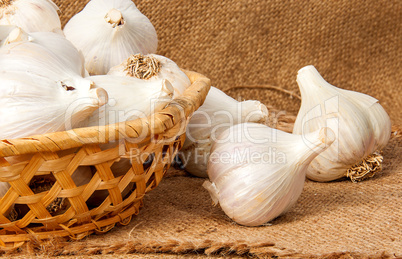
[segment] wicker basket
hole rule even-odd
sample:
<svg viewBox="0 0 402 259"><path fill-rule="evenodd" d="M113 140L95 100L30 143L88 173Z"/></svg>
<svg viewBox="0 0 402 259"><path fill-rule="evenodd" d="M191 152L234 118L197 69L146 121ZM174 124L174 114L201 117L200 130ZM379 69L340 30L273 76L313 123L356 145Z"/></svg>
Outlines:
<svg viewBox="0 0 402 259"><path fill-rule="evenodd" d="M75 239L81 239L93 233L105 233L114 227L116 223L126 225L131 221L132 215L136 215L143 204L143 196L159 184L185 139L185 128L192 114L204 101L210 87L210 80L196 72L185 71L192 83L183 96L175 99L162 111L148 117L127 122L99 127L80 128L75 130L45 134L26 138L0 141L0 181L9 183L11 187L0 201L0 244L2 250L13 249L22 245L29 240L45 240L55 237L65 237ZM92 166L95 170L92 178L88 184L77 187L71 176L78 166ZM30 186L31 178L52 176L54 181L47 191L35 192ZM126 173L116 178L111 168L114 163L122 158L131 159L132 165ZM58 198L68 201L66 207L61 214L53 215L49 212L48 206ZM97 207L89 208L87 201L96 190L106 190L107 194ZM14 204L27 208L27 213L21 218L10 220L9 213ZM119 145L102 151L100 145L112 141L120 140ZM18 163L10 164L10 158L18 158ZM123 190L130 188L129 192L123 195ZM64 150L75 150L72 152L59 152Z"/></svg>

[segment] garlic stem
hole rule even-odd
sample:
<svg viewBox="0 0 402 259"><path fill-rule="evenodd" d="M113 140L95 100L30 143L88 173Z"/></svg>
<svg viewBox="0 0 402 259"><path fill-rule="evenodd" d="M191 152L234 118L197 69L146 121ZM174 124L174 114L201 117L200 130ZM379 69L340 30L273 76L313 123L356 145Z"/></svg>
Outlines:
<svg viewBox="0 0 402 259"><path fill-rule="evenodd" d="M7 44L10 43L17 42L25 40L29 39L28 38L27 34L20 28L18 26L17 28L11 31L7 39Z"/></svg>
<svg viewBox="0 0 402 259"><path fill-rule="evenodd" d="M124 20L122 14L119 10L112 8L114 9L109 10L105 17L105 20L113 26L113 28L120 26L124 24Z"/></svg>
<svg viewBox="0 0 402 259"><path fill-rule="evenodd" d="M135 77L141 79L149 79L156 75L160 72L161 68L161 64L160 64L159 60L154 57L149 55L135 54L136 55L131 55L127 60L127 65L125 69L126 72L127 70L127 75L133 77Z"/></svg>
<svg viewBox="0 0 402 259"><path fill-rule="evenodd" d="M173 97L174 91L174 89L171 83L166 79L165 78L162 82L162 87L161 92L163 92L168 95L166 96Z"/></svg>

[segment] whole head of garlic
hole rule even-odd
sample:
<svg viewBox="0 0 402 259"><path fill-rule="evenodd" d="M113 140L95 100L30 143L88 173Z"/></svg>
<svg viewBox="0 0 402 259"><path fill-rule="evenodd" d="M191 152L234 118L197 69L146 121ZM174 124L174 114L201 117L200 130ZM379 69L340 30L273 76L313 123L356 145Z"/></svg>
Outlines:
<svg viewBox="0 0 402 259"><path fill-rule="evenodd" d="M60 20L58 14L58 7L50 0L0 0L0 25L15 25L22 28L25 32L33 32L44 31L62 33Z"/></svg>
<svg viewBox="0 0 402 259"><path fill-rule="evenodd" d="M43 44L22 40L8 43L0 48L0 139L16 138L73 128L107 101L107 92L100 88L94 89L92 81L82 78L80 69L67 60L48 49ZM78 54L77 50L68 53L72 55Z"/></svg>
<svg viewBox="0 0 402 259"><path fill-rule="evenodd" d="M265 105L258 101L250 100L240 102L234 99L215 87L212 86L203 104L192 116L186 130L186 140L179 154L186 170L193 175L200 177L207 177L207 164L211 147L214 142L223 131L231 126L241 123L248 122L265 122L268 117L268 110Z"/></svg>
<svg viewBox="0 0 402 259"><path fill-rule="evenodd" d="M91 0L82 11L71 18L64 28L64 34L77 48L83 52L86 62L86 68L91 75L102 75L107 73L111 67L121 64L125 60L132 54L137 53L146 54L156 52L157 46L157 35L155 30L148 18L139 11L131 0Z"/></svg>
<svg viewBox="0 0 402 259"><path fill-rule="evenodd" d="M141 54L133 54L129 58L119 65L111 68L107 75L110 75L132 77L149 81L156 81L166 79L171 83L174 89L174 98L182 95L187 88L192 84L189 79L183 71L179 68L175 62L163 56L154 54L143 55Z"/></svg>
<svg viewBox="0 0 402 259"><path fill-rule="evenodd" d="M304 185L306 170L309 164L319 153L324 151L335 139L334 133L326 127L303 136L286 133L261 124L249 123L234 125L224 131L212 147L208 165L208 175L210 181L206 181L203 185L210 193L215 204L219 203L224 212L237 223L248 226L257 226L266 223L284 213L294 205L301 193Z"/></svg>
<svg viewBox="0 0 402 259"><path fill-rule="evenodd" d="M52 79L36 75L23 72L0 72L0 139L9 139L18 138L75 128L80 122L84 120L107 101L107 94L105 90L88 88L87 90L81 89L70 90Z"/></svg>
<svg viewBox="0 0 402 259"><path fill-rule="evenodd" d="M301 92L302 102L293 130L293 134L303 134L312 132L322 127L330 127L338 137L334 144L327 150L314 159L308 169L307 178L318 181L332 181L347 176L354 182L374 175L376 171L381 170L382 157L379 153L389 140L391 133L391 122L388 115L376 99L365 94L341 89L327 83L313 66L303 67L298 73L297 80Z"/></svg>
<svg viewBox="0 0 402 259"><path fill-rule="evenodd" d="M67 40L63 37L54 33L32 33L28 34L19 28L9 29L9 26L4 27L0 25L0 32L3 31L2 35L2 47L0 48L1 64L0 71L25 71L29 73L43 76L54 79L56 81L63 81L63 84L70 85L75 88L82 87L86 89L93 83L83 78L84 75L82 54ZM9 35L5 36L7 31L9 31Z"/></svg>
<svg viewBox="0 0 402 259"><path fill-rule="evenodd" d="M0 25L0 36L1 46L7 46L8 44L30 42L41 46L45 48L49 51L53 53L57 58L63 62L63 66L73 69L76 73L82 76L82 77L89 76L88 72L85 69L85 63L84 58L81 52L76 49L75 46L62 35L57 33L49 32L36 32L28 33L23 30L19 27L12 25L7 26L5 25Z"/></svg>

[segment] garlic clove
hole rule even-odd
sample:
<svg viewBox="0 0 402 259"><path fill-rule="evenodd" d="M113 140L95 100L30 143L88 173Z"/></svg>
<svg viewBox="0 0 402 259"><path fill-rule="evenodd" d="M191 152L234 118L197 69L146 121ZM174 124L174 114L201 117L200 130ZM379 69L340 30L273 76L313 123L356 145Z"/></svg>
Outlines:
<svg viewBox="0 0 402 259"><path fill-rule="evenodd" d="M333 145L314 160L308 168L307 178L318 181L332 181L347 176L353 181L358 181L372 176L379 170L382 159L381 155L371 155L385 146L389 139L391 130L391 123L389 117L376 99L361 93L340 89L327 83L313 66L308 66L301 69L298 74L297 81L299 85L302 97L302 103L293 130L293 134L304 134L318 129L322 127L330 127L338 137ZM363 170L361 165L368 170Z"/></svg>
<svg viewBox="0 0 402 259"><path fill-rule="evenodd" d="M244 123L230 127L222 133L211 149L211 154L208 164L208 175L210 181L206 181L203 185L210 193L214 202L218 201L224 212L237 223L248 226L258 226L270 221L288 210L295 204L303 189L306 171L309 164L317 155L329 147L335 140L335 133L327 127L303 136L290 134L270 128L262 124Z"/></svg>
<svg viewBox="0 0 402 259"><path fill-rule="evenodd" d="M227 95L223 92L215 87L211 87L203 105L194 113L186 129L186 139L182 149L179 153L179 155L187 171L193 175L206 178L207 176L207 165L211 147L221 132L233 125L245 122L265 122L268 117L268 110L265 105L258 101L250 100L239 102Z"/></svg>

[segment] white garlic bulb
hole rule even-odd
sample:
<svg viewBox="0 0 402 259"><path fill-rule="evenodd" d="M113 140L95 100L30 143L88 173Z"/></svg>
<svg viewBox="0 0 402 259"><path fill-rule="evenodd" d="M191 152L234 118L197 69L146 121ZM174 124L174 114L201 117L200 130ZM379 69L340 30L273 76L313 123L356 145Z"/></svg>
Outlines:
<svg viewBox="0 0 402 259"><path fill-rule="evenodd" d="M82 78L80 69L63 59L41 45L30 41L19 41L0 47L0 138L17 138L74 128L82 121L107 101L107 92L101 88L93 89L93 82L87 79ZM77 54L73 50L70 54Z"/></svg>
<svg viewBox="0 0 402 259"><path fill-rule="evenodd" d="M215 87L212 86L203 104L192 116L186 130L186 140L179 154L186 171L198 177L207 177L207 164L211 147L222 131L233 125L246 122L265 122L268 117L268 110L265 105L258 101L250 100L239 102L234 99Z"/></svg>
<svg viewBox="0 0 402 259"><path fill-rule="evenodd" d="M109 102L91 115L88 119L87 126L92 126L107 125L146 117L157 111L161 110L171 101L174 92L173 88L168 80L148 81L134 78L105 75L101 75L87 78L95 83L96 87L107 90Z"/></svg>
<svg viewBox="0 0 402 259"><path fill-rule="evenodd" d="M327 150L314 159L308 169L307 178L318 181L332 181L347 176L354 182L373 176L377 170L381 170L382 157L379 152L386 146L391 134L391 122L388 115L376 99L365 94L341 89L327 83L313 66L308 66L303 68L298 72L297 81L300 88L302 99L302 104L295 123L293 134L303 134L314 131L322 127L330 127L338 137L334 144Z"/></svg>
<svg viewBox="0 0 402 259"><path fill-rule="evenodd" d="M50 0L0 0L0 25L15 25L22 28L25 32L33 32L44 31L62 33L60 19L58 15L58 7Z"/></svg>
<svg viewBox="0 0 402 259"><path fill-rule="evenodd" d="M62 37L52 33L33 33L34 37L28 34L28 41L24 40L25 36L19 37L14 41L10 42L10 36L8 39L9 44L3 45L0 49L1 60L0 61L1 66L0 71L9 72L21 72L21 71L55 80L61 84L75 88L80 88L87 89L91 87L92 82L82 77L83 72L82 65L82 56L78 50L72 46L72 44ZM9 33L12 34L20 29L17 28ZM59 47L51 45L53 43L61 44ZM64 48L64 53L60 55L60 51Z"/></svg>
<svg viewBox="0 0 402 259"><path fill-rule="evenodd" d="M131 0L91 0L82 11L71 18L64 28L64 33L67 39L71 41L77 48L83 52L86 62L86 68L91 75L105 75L112 67L120 64L132 54L140 53L145 54L156 52L157 46L157 35L155 30L148 18L139 11Z"/></svg>
<svg viewBox="0 0 402 259"><path fill-rule="evenodd" d="M16 26L8 26L2 25L0 28L0 35L1 45L5 46L9 44L20 42L21 43L25 42L29 42L37 44L43 47L52 52L63 62L63 66L66 66L74 69L74 71L83 77L89 76L88 72L85 69L85 62L84 57L81 52L78 51L71 42L67 40L64 36L56 33L50 32L37 32L27 33L20 28Z"/></svg>
<svg viewBox="0 0 402 259"><path fill-rule="evenodd" d="M304 185L306 170L309 164L317 155L328 147L335 140L335 134L327 127L303 136L286 133L261 124L251 123L246 123L233 126L223 132L212 148L208 166L208 174L210 181L206 181L203 185L210 193L215 204L219 203L224 212L237 223L248 226L257 226L266 223L284 213L294 205L301 193Z"/></svg>
<svg viewBox="0 0 402 259"><path fill-rule="evenodd" d="M167 79L172 85L174 89L174 94L173 98L181 96L184 92L191 84L190 80L182 70L178 67L176 63L169 59L163 56L154 54L142 55L141 53L132 55L120 65L111 68L107 75L124 76L133 77L150 81L155 81L163 79Z"/></svg>
<svg viewBox="0 0 402 259"><path fill-rule="evenodd" d="M0 72L0 139L10 139L23 137L51 132L60 131L73 128L79 123L85 119L97 109L107 101L107 93L102 89L98 89L76 90L72 91L66 90L63 86L51 79L21 72Z"/></svg>

